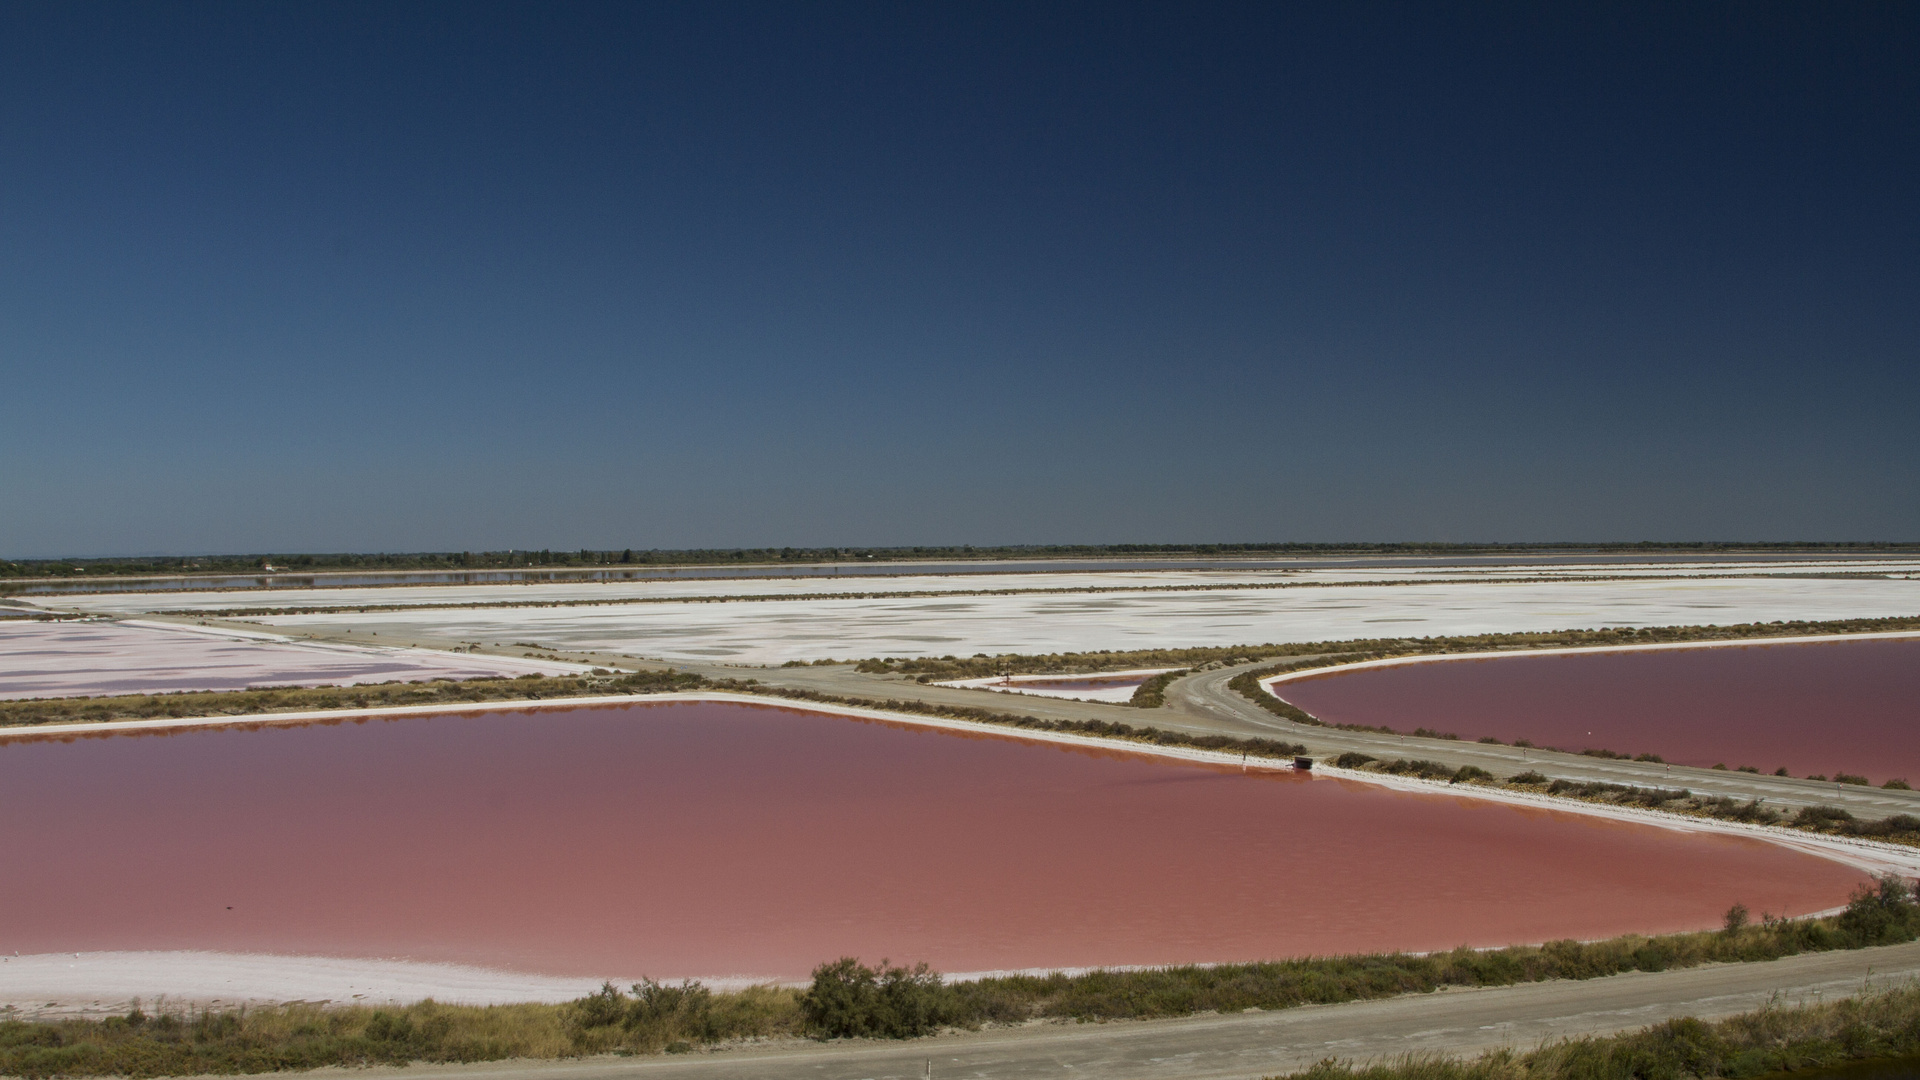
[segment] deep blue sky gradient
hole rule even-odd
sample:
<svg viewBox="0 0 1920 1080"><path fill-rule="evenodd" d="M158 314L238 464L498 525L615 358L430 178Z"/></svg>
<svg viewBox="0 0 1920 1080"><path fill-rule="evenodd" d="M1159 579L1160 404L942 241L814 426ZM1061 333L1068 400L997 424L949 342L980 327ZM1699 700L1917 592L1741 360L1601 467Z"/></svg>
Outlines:
<svg viewBox="0 0 1920 1080"><path fill-rule="evenodd" d="M0 20L0 555L362 550L1241 540L1920 539L1920 8L1913 5L1022 5L12 5Z"/></svg>

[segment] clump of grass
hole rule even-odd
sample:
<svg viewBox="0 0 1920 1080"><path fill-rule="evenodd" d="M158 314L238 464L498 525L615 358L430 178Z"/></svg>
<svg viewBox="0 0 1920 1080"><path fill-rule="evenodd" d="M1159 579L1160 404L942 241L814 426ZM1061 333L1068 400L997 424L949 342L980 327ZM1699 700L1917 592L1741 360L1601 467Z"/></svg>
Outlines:
<svg viewBox="0 0 1920 1080"><path fill-rule="evenodd" d="M960 1000L944 983L941 976L923 962L911 968L890 965L886 959L873 968L860 963L857 958L847 957L815 969L809 989L799 998L808 1033L814 1038L855 1037L906 1038L930 1034L947 1024L979 1020L962 1009Z"/></svg>
<svg viewBox="0 0 1920 1080"><path fill-rule="evenodd" d="M1138 708L1159 708L1165 705L1164 691L1173 681L1190 673L1192 669L1178 669L1159 674L1148 679L1138 687L1128 701L1129 705Z"/></svg>
<svg viewBox="0 0 1920 1080"><path fill-rule="evenodd" d="M1370 755L1354 751L1349 751L1341 754L1332 761L1336 767L1351 769L1364 769L1394 775L1410 775L1422 778L1446 780L1450 783L1473 781L1482 782L1495 782L1494 775L1481 767L1470 765L1454 768L1441 763L1425 759L1382 761Z"/></svg>
<svg viewBox="0 0 1920 1080"><path fill-rule="evenodd" d="M801 1027L798 993L788 987L760 986L720 995L699 983L685 980L676 987L647 979L624 992L607 983L597 993L560 1007L560 1015L574 1053L636 1052L653 1053L684 1046L782 1034L797 1034Z"/></svg>

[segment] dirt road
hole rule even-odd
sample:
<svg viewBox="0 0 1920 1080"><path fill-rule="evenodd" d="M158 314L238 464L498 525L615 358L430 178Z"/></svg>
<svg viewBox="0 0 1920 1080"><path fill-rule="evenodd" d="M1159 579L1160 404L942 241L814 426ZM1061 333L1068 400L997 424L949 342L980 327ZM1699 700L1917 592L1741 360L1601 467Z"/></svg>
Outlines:
<svg viewBox="0 0 1920 1080"><path fill-rule="evenodd" d="M921 1080L925 1077L1024 1080L1066 1076L1124 1080L1222 1080L1263 1077L1296 1071L1327 1057L1362 1060L1406 1053L1472 1054L1501 1046L1528 1049L1545 1039L1628 1030L1677 1016L1718 1017L1762 1007L1829 999L1920 978L1920 943L1867 950L1802 956L1769 963L1721 965L1657 974L1638 973L1603 979L1415 995L1371 1002L1164 1021L1042 1025L899 1042L785 1043L774 1047L677 1056L409 1067L404 1076L470 1080L688 1080L804 1078L822 1080Z"/></svg>

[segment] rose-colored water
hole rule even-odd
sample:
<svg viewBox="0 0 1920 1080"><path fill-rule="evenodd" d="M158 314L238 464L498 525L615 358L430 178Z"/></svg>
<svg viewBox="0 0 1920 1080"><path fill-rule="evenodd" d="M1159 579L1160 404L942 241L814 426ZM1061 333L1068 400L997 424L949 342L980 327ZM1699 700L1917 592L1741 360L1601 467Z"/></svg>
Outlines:
<svg viewBox="0 0 1920 1080"><path fill-rule="evenodd" d="M1631 754L1652 753L1677 764L1751 766L1770 772L1783 765L1795 776L1847 772L1880 782L1897 777L1920 781L1920 639L1870 639L1852 641L1507 657L1385 666L1276 684L1278 695L1327 722L1385 726L1407 732L1421 726L1471 739L1490 736L1571 750L1602 749Z"/></svg>
<svg viewBox="0 0 1920 1080"><path fill-rule="evenodd" d="M496 712L0 744L0 951L199 949L459 961L556 974L804 977L814 964L843 955L930 962L943 971L1239 960L1383 949L1429 949L1713 926L1729 904L1801 913L1842 903L1861 873L1752 839L1692 834L1445 795L1411 794L1287 772L1264 773L759 706L715 703L664 703L595 709Z"/></svg>

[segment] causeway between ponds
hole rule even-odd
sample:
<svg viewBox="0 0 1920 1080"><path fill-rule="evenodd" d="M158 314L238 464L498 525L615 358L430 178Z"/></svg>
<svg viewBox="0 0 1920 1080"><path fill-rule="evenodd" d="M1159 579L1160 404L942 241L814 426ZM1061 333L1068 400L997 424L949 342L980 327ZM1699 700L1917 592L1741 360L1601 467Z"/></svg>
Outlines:
<svg viewBox="0 0 1920 1080"><path fill-rule="evenodd" d="M1812 805L1837 806L1869 820L1905 813L1920 815L1920 793L1765 775L1595 757L1511 746L1354 731L1295 723L1257 706L1227 685L1236 675L1290 661L1311 662L1333 654L1275 658L1199 672L1174 680L1163 694L1167 705L1157 709L921 683L903 676L861 673L849 664L782 668L687 661L647 661L614 654L560 651L549 654L560 659L615 669L680 670L715 679L755 680L769 689L794 689L872 701L894 699L1069 721L1096 720L1203 735L1271 738L1307 745L1309 756L1327 760L1352 750L1385 760L1425 758L1456 768L1473 764L1502 778L1533 769L1554 778L1690 790L1701 795L1764 800L1769 806L1789 811ZM349 632L333 632L312 637L359 644L450 649L459 643L428 638L402 640ZM179 621L221 625L256 633L263 628L243 621L183 619Z"/></svg>

